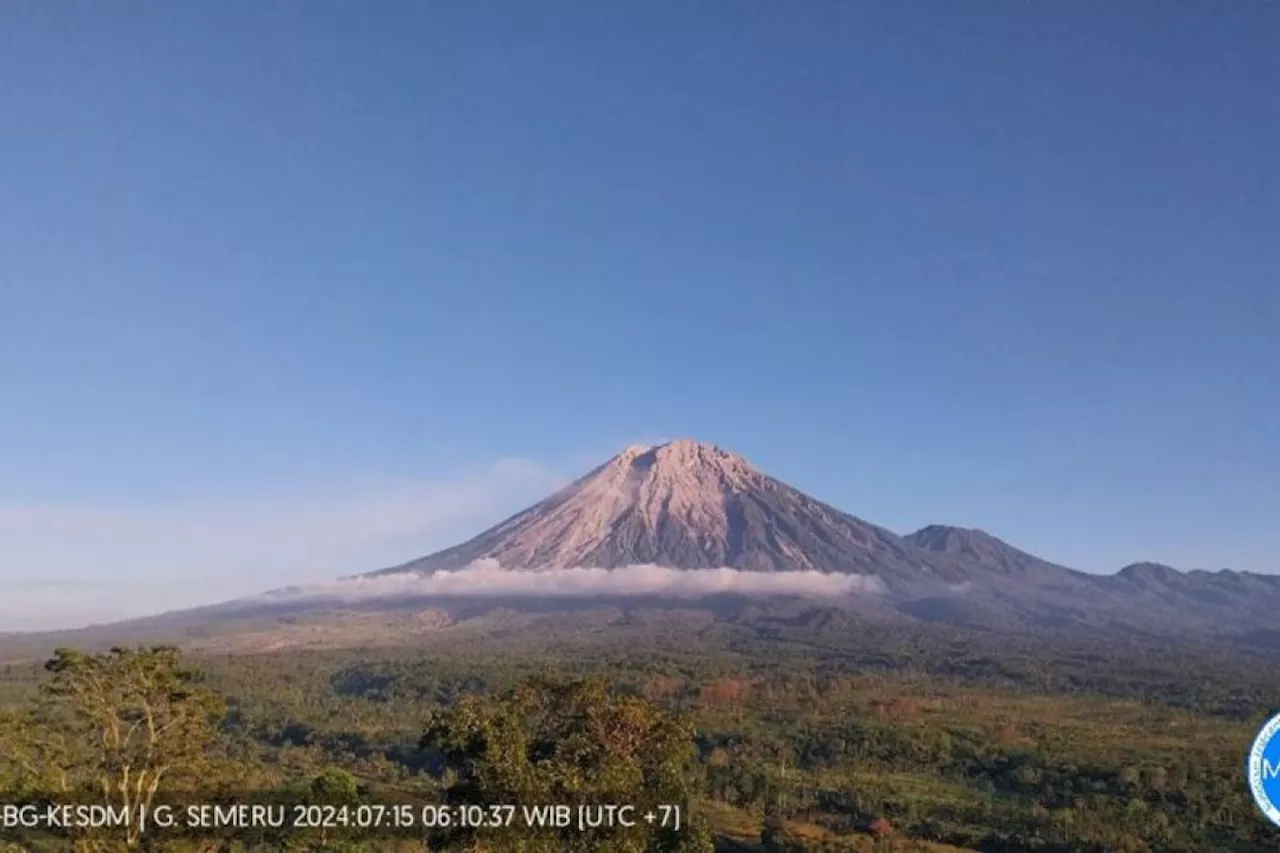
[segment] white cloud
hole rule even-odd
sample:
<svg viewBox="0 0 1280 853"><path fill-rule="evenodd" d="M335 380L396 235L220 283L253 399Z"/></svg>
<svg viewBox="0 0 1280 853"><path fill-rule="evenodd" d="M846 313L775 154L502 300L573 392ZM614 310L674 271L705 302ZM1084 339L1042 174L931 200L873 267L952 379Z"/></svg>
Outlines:
<svg viewBox="0 0 1280 853"><path fill-rule="evenodd" d="M728 593L752 596L788 595L827 598L859 594L872 594L883 591L878 579L869 576L811 571L781 572L755 572L726 568L683 570L653 565L634 565L611 569L589 568L565 568L541 571L503 569L495 560L481 560L465 568L426 575L403 573L346 579L275 593L272 598L353 601L414 596L457 597L471 596L532 598L654 595L689 598Z"/></svg>
<svg viewBox="0 0 1280 853"><path fill-rule="evenodd" d="M288 584L306 583L397 564L455 543L540 498L566 481L559 474L528 460L503 460L448 480L311 490L307 495L258 496L233 503L182 509L115 510L73 506L0 506L0 632L74 627L243 597Z"/></svg>

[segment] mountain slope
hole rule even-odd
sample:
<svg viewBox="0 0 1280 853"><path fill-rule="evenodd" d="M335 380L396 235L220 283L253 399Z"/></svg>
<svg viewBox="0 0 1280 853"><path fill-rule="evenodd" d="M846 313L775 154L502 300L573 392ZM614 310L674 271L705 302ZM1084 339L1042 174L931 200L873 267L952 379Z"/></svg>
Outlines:
<svg viewBox="0 0 1280 853"><path fill-rule="evenodd" d="M1217 631L1233 631L1251 629L1269 629L1275 626L1275 615L1280 609L1280 576L1227 570L1212 572L1201 570L1185 572L1157 563L1144 562L1128 565L1118 573L1104 579L1105 588L1114 597L1144 611L1169 613L1172 624L1187 625L1192 618L1202 626Z"/></svg>
<svg viewBox="0 0 1280 853"><path fill-rule="evenodd" d="M607 568L651 563L685 569L726 567L759 572L804 571L875 573L888 582L921 580L938 572L897 535L828 506L760 472L740 457L709 444L681 440L657 447L634 446L551 497L453 548L375 574L456 569L481 559L497 560L504 568L527 569L584 567Z"/></svg>
<svg viewBox="0 0 1280 853"><path fill-rule="evenodd" d="M1079 574L1065 567L1051 563L1019 549L983 531L942 525L930 525L904 537L904 541L915 548L974 562L1000 574L1025 576L1051 574L1064 572Z"/></svg>
<svg viewBox="0 0 1280 853"><path fill-rule="evenodd" d="M982 531L933 524L904 537L818 501L760 471L741 457L711 445L682 440L656 447L631 447L566 488L459 545L395 567L315 587L279 590L260 597L79 632L95 638L208 637L251 630L269 632L276 621L305 625L308 637L322 624L348 638L355 627L384 639L371 612L414 631L490 612L557 612L608 605L622 612L678 600L729 621L745 624L787 612L788 606L841 614L836 621L900 619L1000 630L1079 632L1119 639L1135 635L1227 634L1258 646L1274 646L1273 615L1280 607L1280 577L1231 571L1181 571L1154 563L1134 564L1109 577L1081 572L1036 557ZM544 570L547 574L512 573L501 570ZM432 619L412 617L426 607ZM810 621L831 622L820 613Z"/></svg>
<svg viewBox="0 0 1280 853"><path fill-rule="evenodd" d="M849 573L874 577L883 594L879 605L914 619L1004 628L1020 626L1161 631L1181 629L1218 631L1243 619L1252 625L1262 624L1273 607L1280 604L1280 579L1236 573L1184 573L1151 564L1130 567L1112 577L1087 574L1041 559L982 531L933 524L905 537L831 507L761 472L741 457L709 444L680 440L656 447L633 446L552 496L455 547L370 575L435 572L460 569L481 560L493 560L506 569L616 568L646 563L681 569L731 568L745 571Z"/></svg>

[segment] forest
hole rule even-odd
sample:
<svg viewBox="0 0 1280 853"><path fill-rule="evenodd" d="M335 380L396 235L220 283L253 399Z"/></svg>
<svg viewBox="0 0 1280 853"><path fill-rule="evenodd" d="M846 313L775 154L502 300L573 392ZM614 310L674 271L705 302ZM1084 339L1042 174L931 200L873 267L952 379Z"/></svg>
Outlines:
<svg viewBox="0 0 1280 853"><path fill-rule="evenodd" d="M0 800L7 804L108 803L127 809L254 803L290 815L281 826L4 827L9 853L61 850L911 851L1247 853L1280 849L1276 830L1261 817L1249 796L1242 769L1250 739L1280 703L1280 673L1265 650L1127 639L992 634L931 626L833 624L819 617L774 624L698 624L633 614L612 627L545 616L509 633L438 632L409 643L350 648L285 648L249 654L153 647L76 651L0 665ZM530 825L522 806L634 804L636 816L664 807L681 820L598 827Z"/></svg>

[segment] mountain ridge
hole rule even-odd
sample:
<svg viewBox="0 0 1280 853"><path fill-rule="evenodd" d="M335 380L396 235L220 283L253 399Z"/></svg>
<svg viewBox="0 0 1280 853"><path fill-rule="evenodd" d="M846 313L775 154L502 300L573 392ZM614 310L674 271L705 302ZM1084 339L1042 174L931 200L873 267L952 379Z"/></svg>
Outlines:
<svg viewBox="0 0 1280 853"><path fill-rule="evenodd" d="M901 577L925 576L928 566L913 565L910 552L896 534L814 499L761 472L741 457L713 445L682 439L651 447L634 445L554 494L460 544L406 563L366 574L372 575L456 569L481 559L495 559L506 568L537 569L581 567L612 568L635 564L652 564L688 569L727 567L749 571L799 571L854 572L874 570L887 558ZM882 562L870 561L861 555L874 550Z"/></svg>
<svg viewBox="0 0 1280 853"><path fill-rule="evenodd" d="M852 624L849 619L902 619L990 631L1082 632L1092 637L1227 635L1264 637L1280 604L1280 577L1232 570L1183 572L1157 562L1134 563L1110 575L1090 574L1047 561L979 529L933 524L903 536L818 500L761 471L740 456L714 446L684 439L657 446L633 445L554 494L461 543L402 564L309 587L279 589L256 597L82 630L81 636L133 642L145 636L193 637L305 620L342 620L352 614L381 613L414 632L424 625L397 616L427 607L436 621L494 610L578 608L605 601L646 608L658 600L703 601L709 612L739 620L801 604L844 615L831 624ZM746 608L726 603L735 598L758 602Z"/></svg>
<svg viewBox="0 0 1280 853"><path fill-rule="evenodd" d="M877 540L912 551L957 554L1002 570L1048 567L1091 578L1152 577L1167 579L1201 575L1270 577L1263 573L1223 569L1213 572L1202 569L1184 570L1154 561L1135 561L1110 574L1086 572L1044 559L981 529L932 522L908 534L898 534L810 496L762 472L744 458L714 444L683 438L656 445L634 444L545 499L513 515L464 542L413 560L356 575L373 576L402 572L423 572L460 567L477 559L501 557L481 545L490 545L495 537L508 534L537 512L573 500L575 492L603 473L629 465L638 471L650 471L665 453L671 453L677 466L695 467L710 457L733 487L741 488L755 481L766 491L784 490L798 496L801 503L829 516L854 522L866 535L861 542ZM579 560L559 560L547 549L532 549L526 556L533 558L521 561L509 568L552 568L589 565L606 569L627 563L609 560L598 563L583 562L593 551L589 548L579 550ZM701 557L696 565L672 563L675 568L740 567L735 564ZM638 550L625 555L636 563L646 562L653 557Z"/></svg>
<svg viewBox="0 0 1280 853"><path fill-rule="evenodd" d="M687 570L722 568L751 572L812 572L866 575L875 578L898 611L915 619L1028 626L1072 624L1095 627L1122 625L1149 630L1173 626L1217 630L1235 614L1252 624L1269 618L1270 607L1280 606L1280 580L1247 573L1203 576L1152 563L1134 564L1112 575L1090 574L1040 558L979 529L932 524L903 536L818 500L766 474L740 456L712 444L680 439L657 446L633 445L554 494L456 546L366 576L459 570L484 559L511 570L610 569L649 564Z"/></svg>

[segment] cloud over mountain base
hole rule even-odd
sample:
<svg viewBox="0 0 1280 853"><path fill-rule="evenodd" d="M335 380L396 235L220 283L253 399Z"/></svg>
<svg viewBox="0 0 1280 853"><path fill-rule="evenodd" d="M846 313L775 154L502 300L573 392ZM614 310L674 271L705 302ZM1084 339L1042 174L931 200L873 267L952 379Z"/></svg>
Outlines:
<svg viewBox="0 0 1280 853"><path fill-rule="evenodd" d="M377 599L432 597L488 597L577 598L633 596L664 596L693 599L728 594L757 597L788 596L827 598L880 593L883 587L877 578L862 575L808 571L784 572L756 572L727 568L703 569L676 569L653 565L633 565L611 569L593 568L569 568L538 570L505 569L493 560L481 560L459 570L420 574L410 572L358 577L307 587L297 587L268 594L271 599L306 600L310 599L353 602Z"/></svg>

